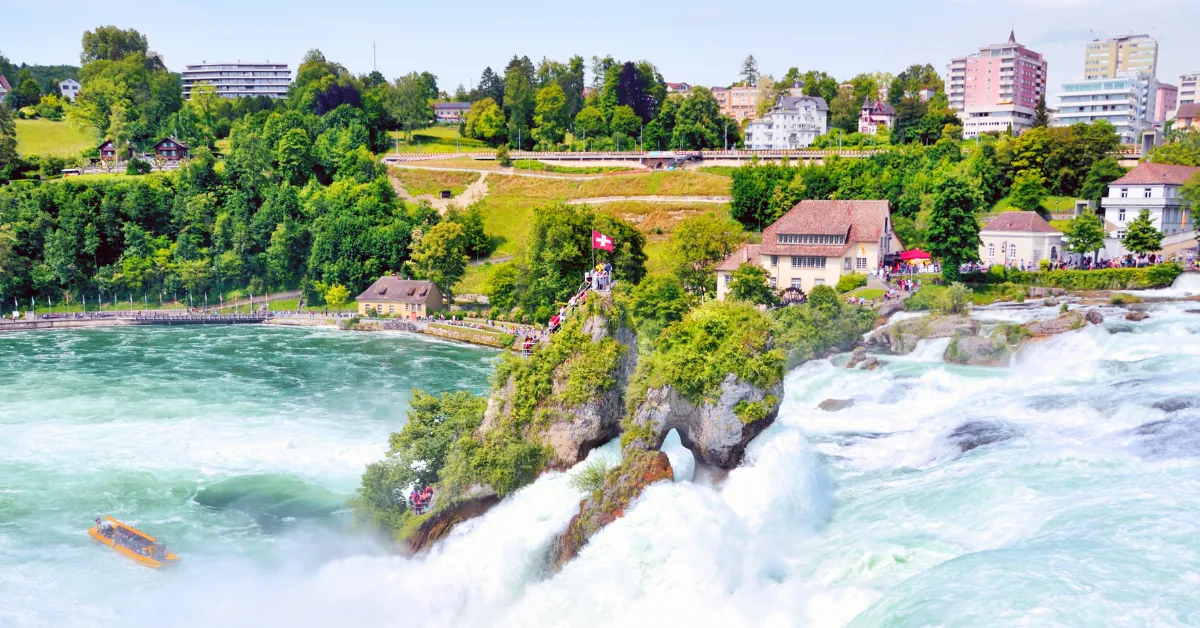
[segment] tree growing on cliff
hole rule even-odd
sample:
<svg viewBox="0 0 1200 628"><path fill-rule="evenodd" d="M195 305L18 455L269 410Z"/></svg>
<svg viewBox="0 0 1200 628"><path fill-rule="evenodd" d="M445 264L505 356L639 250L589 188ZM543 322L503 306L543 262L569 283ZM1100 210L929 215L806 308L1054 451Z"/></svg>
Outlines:
<svg viewBox="0 0 1200 628"><path fill-rule="evenodd" d="M1159 251L1162 245L1163 233L1155 227L1148 209L1142 209L1137 217L1128 224L1122 242L1125 248L1134 253L1141 254Z"/></svg>
<svg viewBox="0 0 1200 628"><path fill-rule="evenodd" d="M977 201L975 194L968 183L960 178L951 175L940 185L935 198L928 229L927 242L929 252L941 261L943 278L948 282L958 281L960 265L977 260L980 241L979 234L980 228L974 212Z"/></svg>
<svg viewBox="0 0 1200 628"><path fill-rule="evenodd" d="M780 300L768 283L769 272L757 263L749 262L743 264L733 272L728 295L731 299L748 302L758 305L777 306Z"/></svg>
<svg viewBox="0 0 1200 628"><path fill-rule="evenodd" d="M1090 212L1086 212L1071 220L1064 230L1064 236L1068 249L1072 252L1082 255L1090 254L1103 247L1106 234L1100 216Z"/></svg>

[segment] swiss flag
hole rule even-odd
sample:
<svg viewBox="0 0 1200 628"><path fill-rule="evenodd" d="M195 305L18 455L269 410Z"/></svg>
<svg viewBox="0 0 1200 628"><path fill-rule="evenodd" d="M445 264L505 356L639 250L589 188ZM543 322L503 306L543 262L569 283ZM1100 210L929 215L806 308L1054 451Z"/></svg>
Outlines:
<svg viewBox="0 0 1200 628"><path fill-rule="evenodd" d="M600 249L612 252L613 250L614 241L607 236L597 231L593 230L592 235L592 244L594 249Z"/></svg>

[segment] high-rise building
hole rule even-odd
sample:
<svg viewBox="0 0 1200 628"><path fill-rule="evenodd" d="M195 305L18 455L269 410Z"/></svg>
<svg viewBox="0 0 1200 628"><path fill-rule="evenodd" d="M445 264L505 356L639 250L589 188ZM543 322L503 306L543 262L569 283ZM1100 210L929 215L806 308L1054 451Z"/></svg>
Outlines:
<svg viewBox="0 0 1200 628"><path fill-rule="evenodd" d="M1011 128L1015 134L1031 127L1038 101L1045 95L1048 64L1042 55L1016 42L1013 32L1006 42L982 47L978 53L952 60L948 68L948 97L951 108L959 112L964 124L963 138L970 138L985 132L1003 132Z"/></svg>
<svg viewBox="0 0 1200 628"><path fill-rule="evenodd" d="M1163 122L1169 119L1178 106L1178 88L1173 85L1165 83L1158 83L1157 90L1153 121L1157 123Z"/></svg>
<svg viewBox="0 0 1200 628"><path fill-rule="evenodd" d="M1129 72L1140 72L1153 77L1157 76L1158 42L1148 35L1130 35L1094 40L1086 45L1086 49L1083 74L1084 80L1115 78Z"/></svg>
<svg viewBox="0 0 1200 628"><path fill-rule="evenodd" d="M1057 96L1058 109L1051 121L1051 126L1068 126L1079 123L1089 123L1104 119L1113 124L1123 144L1136 144L1140 142L1142 131L1150 129L1154 118L1157 93L1157 82L1152 76L1139 72L1127 72L1115 78L1084 80L1065 83Z"/></svg>
<svg viewBox="0 0 1200 628"><path fill-rule="evenodd" d="M285 98L291 81L291 73L287 64L265 63L238 63L206 63L187 65L182 73L183 93L185 98L190 99L192 90L197 84L206 83L214 87L218 96L229 98L264 96L275 98Z"/></svg>
<svg viewBox="0 0 1200 628"><path fill-rule="evenodd" d="M1200 71L1195 73L1185 74L1180 77L1180 84L1178 90L1178 105L1192 104L1197 102L1197 86L1200 81Z"/></svg>

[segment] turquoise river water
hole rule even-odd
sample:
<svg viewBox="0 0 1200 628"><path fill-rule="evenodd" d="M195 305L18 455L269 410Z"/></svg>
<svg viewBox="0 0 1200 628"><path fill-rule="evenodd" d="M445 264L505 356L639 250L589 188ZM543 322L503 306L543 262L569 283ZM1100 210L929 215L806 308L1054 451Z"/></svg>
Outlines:
<svg viewBox="0 0 1200 628"><path fill-rule="evenodd" d="M940 363L945 341L929 343L873 372L848 371L824 360L790 372L780 419L750 446L747 462L716 487L691 479L693 463L674 437L667 444L679 482L651 486L626 516L604 529L557 575L544 569L547 548L579 506L564 473L548 473L419 558L403 558L350 527L345 505L366 463L383 454L388 433L402 425L410 388L485 390L495 353L411 337L263 328L128 329L0 335L0 625L7 626L609 626L1180 626L1200 624L1200 315L1198 303L1153 305L1145 322L1127 323L1110 310L1107 323L1032 344L1007 368L960 367ZM156 571L135 565L89 539L84 532L94 517L106 513L129 521L166 540L184 559L177 569ZM995 322L1054 316L1057 308L979 309L974 316ZM814 408L825 398L854 399L854 406L831 414ZM592 455L619 456L614 443Z"/></svg>

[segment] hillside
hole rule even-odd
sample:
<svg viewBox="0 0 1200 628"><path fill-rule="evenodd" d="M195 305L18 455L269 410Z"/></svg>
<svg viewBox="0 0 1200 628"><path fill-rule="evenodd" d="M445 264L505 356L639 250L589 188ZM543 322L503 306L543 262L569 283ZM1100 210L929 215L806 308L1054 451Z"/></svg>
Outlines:
<svg viewBox="0 0 1200 628"><path fill-rule="evenodd" d="M95 147L99 142L91 132L83 131L69 122L38 119L34 120L14 120L18 137L18 152L22 155L55 155L65 157L72 156L85 149Z"/></svg>

